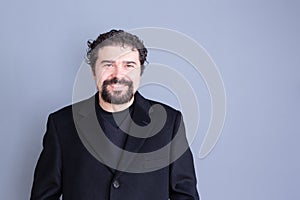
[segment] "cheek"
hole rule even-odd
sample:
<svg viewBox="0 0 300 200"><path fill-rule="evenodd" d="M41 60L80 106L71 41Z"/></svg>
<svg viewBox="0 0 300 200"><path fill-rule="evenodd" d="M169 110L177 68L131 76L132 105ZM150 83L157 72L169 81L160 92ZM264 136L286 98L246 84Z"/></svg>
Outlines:
<svg viewBox="0 0 300 200"><path fill-rule="evenodd" d="M131 72L128 74L128 75L133 82L136 87L138 87L138 86L140 82L141 77L140 72L139 70L135 70Z"/></svg>
<svg viewBox="0 0 300 200"><path fill-rule="evenodd" d="M103 82L103 79L104 81L107 77L108 76L107 73L106 74L104 70L96 70L95 73L95 78L96 82Z"/></svg>
<svg viewBox="0 0 300 200"><path fill-rule="evenodd" d="M98 76L100 75L96 74L95 79L95 83L99 91L100 89L101 91L102 86L104 79L103 81L103 76Z"/></svg>
<svg viewBox="0 0 300 200"><path fill-rule="evenodd" d="M139 75L137 76L132 79L135 91L136 90L137 90L140 84L141 77Z"/></svg>

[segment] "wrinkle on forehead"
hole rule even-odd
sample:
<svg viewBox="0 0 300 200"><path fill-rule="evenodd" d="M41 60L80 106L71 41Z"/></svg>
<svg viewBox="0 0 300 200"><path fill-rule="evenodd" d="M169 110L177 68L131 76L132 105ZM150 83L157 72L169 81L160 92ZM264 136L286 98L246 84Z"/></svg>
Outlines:
<svg viewBox="0 0 300 200"><path fill-rule="evenodd" d="M139 54L137 50L129 46L103 46L105 47L101 47L98 52L98 61L104 60L110 60L114 61L122 59L129 59L127 58L135 59L139 61Z"/></svg>

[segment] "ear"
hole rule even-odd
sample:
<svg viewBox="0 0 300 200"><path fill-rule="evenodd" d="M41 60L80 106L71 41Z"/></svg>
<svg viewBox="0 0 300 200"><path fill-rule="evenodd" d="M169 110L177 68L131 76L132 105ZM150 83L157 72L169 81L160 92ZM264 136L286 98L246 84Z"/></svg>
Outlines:
<svg viewBox="0 0 300 200"><path fill-rule="evenodd" d="M94 69L91 67L90 66L91 72L91 73L93 80L97 80L96 79L95 69Z"/></svg>

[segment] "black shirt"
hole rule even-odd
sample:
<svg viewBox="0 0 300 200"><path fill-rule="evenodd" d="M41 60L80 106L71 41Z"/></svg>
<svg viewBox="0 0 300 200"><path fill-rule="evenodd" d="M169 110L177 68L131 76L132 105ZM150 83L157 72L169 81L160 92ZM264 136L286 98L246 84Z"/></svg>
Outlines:
<svg viewBox="0 0 300 200"><path fill-rule="evenodd" d="M95 105L97 118L105 134L110 140L112 142L116 145L121 148L124 148L128 135L126 132L128 131L133 111L134 103L128 108L122 111L116 112L110 112L103 110L99 103L99 99L98 92L95 97Z"/></svg>

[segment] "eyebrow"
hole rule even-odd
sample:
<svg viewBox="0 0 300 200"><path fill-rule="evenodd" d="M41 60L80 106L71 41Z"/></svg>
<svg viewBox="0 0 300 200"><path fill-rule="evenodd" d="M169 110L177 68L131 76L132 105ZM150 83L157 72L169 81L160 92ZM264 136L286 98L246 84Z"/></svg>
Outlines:
<svg viewBox="0 0 300 200"><path fill-rule="evenodd" d="M102 59L101 64L104 63L112 63L116 61L111 60L103 60Z"/></svg>
<svg viewBox="0 0 300 200"><path fill-rule="evenodd" d="M102 59L101 64L106 63L115 63L115 61L113 60L103 60ZM123 61L123 63L128 64L133 64L137 65L137 63L133 61Z"/></svg>
<svg viewBox="0 0 300 200"><path fill-rule="evenodd" d="M123 63L129 64L133 64L137 65L137 63L133 61L124 61Z"/></svg>

